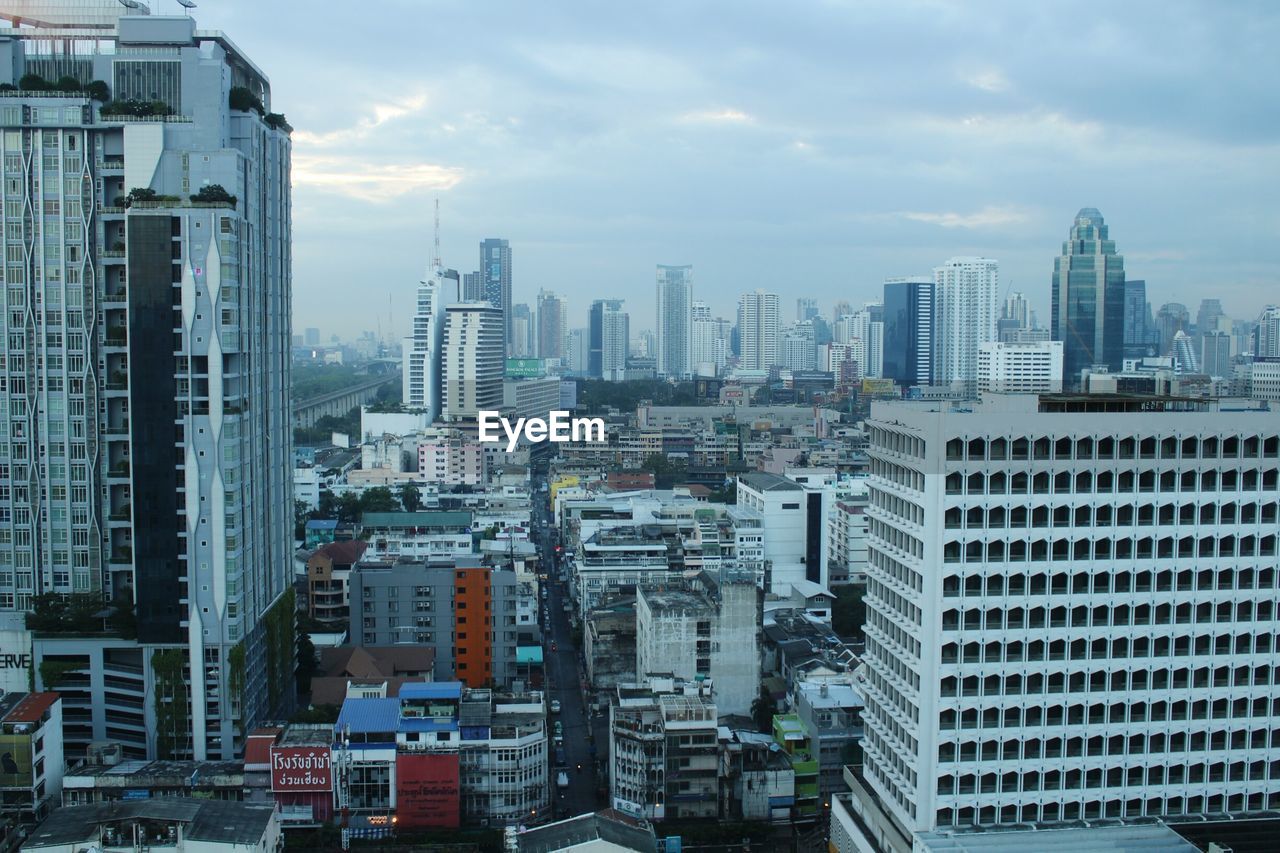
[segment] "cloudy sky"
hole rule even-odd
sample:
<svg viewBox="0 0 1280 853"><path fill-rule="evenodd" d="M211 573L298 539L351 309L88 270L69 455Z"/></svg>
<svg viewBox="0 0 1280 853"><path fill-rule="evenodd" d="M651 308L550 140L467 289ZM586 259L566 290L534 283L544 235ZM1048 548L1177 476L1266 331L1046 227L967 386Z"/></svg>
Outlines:
<svg viewBox="0 0 1280 853"><path fill-rule="evenodd" d="M759 287L779 292L789 317L797 295L859 303L876 297L885 276L922 274L950 256L980 254L1000 259L1003 284L1024 292L1047 324L1051 264L1079 207L1100 208L1134 278L1146 278L1152 304L1217 296L1232 316L1251 317L1280 293L1280 6L1264 2L988 3L935 1L570 3L568 2L208 0L197 10L200 26L225 30L272 77L274 104L294 125L295 325L344 335L370 328L404 334L416 284L430 258L433 198L441 199L443 262L464 272L476 268L479 239L504 236L513 244L515 302L532 302L541 287L568 294L572 326L584 325L590 298L626 297L635 330L653 323L655 263L695 265L695 296L730 317L738 292ZM158 12L177 10L174 0L158 0Z"/></svg>

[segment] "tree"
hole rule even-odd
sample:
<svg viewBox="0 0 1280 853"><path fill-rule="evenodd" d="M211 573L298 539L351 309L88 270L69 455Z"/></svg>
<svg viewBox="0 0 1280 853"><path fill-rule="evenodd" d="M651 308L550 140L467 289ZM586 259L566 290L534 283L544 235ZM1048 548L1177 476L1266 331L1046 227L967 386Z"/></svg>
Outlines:
<svg viewBox="0 0 1280 853"><path fill-rule="evenodd" d="M357 520L361 513L361 500L360 496L352 492L348 492L341 495L337 504L337 517L340 522L353 522Z"/></svg>
<svg viewBox="0 0 1280 853"><path fill-rule="evenodd" d="M77 78L70 76L61 76L53 88L58 91L67 92L77 92L82 91L83 87L81 83Z"/></svg>
<svg viewBox="0 0 1280 853"><path fill-rule="evenodd" d="M836 589L836 598L832 608L832 627L836 634L842 637L861 637L866 615L866 609L863 600L864 588L854 585L846 585Z"/></svg>
<svg viewBox="0 0 1280 853"><path fill-rule="evenodd" d="M768 691L763 681L760 686L759 696L751 704L751 714L759 732L770 732L772 728L772 719L778 712L777 704L774 698Z"/></svg>
<svg viewBox="0 0 1280 853"><path fill-rule="evenodd" d="M421 496L418 487L412 483L403 483L399 490L399 499L401 504L406 512L417 512L421 506Z"/></svg>
<svg viewBox="0 0 1280 853"><path fill-rule="evenodd" d="M233 206L237 203L237 197L231 194L221 184L210 184L201 187L198 192L190 196L190 200L194 202L207 203L220 202L227 203Z"/></svg>
<svg viewBox="0 0 1280 853"><path fill-rule="evenodd" d="M294 500L295 539L300 540L305 539L305 526L310 514L306 501Z"/></svg>
<svg viewBox="0 0 1280 853"><path fill-rule="evenodd" d="M296 671L298 692L304 695L310 693L312 680L317 669L316 649L309 634L299 632L297 643L297 664Z"/></svg>
<svg viewBox="0 0 1280 853"><path fill-rule="evenodd" d="M393 494L390 488L381 486L365 490L359 497L359 509L361 513L386 512L396 512L401 508L400 503Z"/></svg>
<svg viewBox="0 0 1280 853"><path fill-rule="evenodd" d="M91 99L104 103L110 101L110 90L108 85L105 81L99 80L93 80L83 88Z"/></svg>
<svg viewBox="0 0 1280 853"><path fill-rule="evenodd" d="M255 111L264 116L265 109L260 99L248 88L240 86L230 88L228 101L230 109L241 111Z"/></svg>
<svg viewBox="0 0 1280 853"><path fill-rule="evenodd" d="M44 91L49 89L49 83L40 74L28 73L21 77L18 84L18 89L26 91Z"/></svg>
<svg viewBox="0 0 1280 853"><path fill-rule="evenodd" d="M677 459L672 459L663 454L655 453L646 458L642 465L642 469L653 473L655 478L655 487L659 489L668 489L678 482L683 481L687 473L685 461Z"/></svg>

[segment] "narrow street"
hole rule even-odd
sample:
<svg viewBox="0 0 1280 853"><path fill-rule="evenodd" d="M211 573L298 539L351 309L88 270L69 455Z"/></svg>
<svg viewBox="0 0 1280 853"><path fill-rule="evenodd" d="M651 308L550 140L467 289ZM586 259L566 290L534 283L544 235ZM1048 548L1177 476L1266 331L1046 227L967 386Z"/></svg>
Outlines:
<svg viewBox="0 0 1280 853"><path fill-rule="evenodd" d="M560 713L551 715L549 726L558 720L563 727L563 746L551 748L551 779L555 817L563 817L594 811L602 805L597 796L594 750L606 751L590 731L583 693L585 676L579 650L573 643L569 616L563 607L569 596L565 584L560 581L561 570L555 549L554 528L550 518L549 493L541 490L546 481L545 474L535 469L533 484L534 492L532 517L542 565L549 578L544 585L548 592L540 611L544 640L544 664L550 699L560 702ZM561 769L567 773L570 782L567 790L556 786L556 778ZM563 751L564 762L557 761Z"/></svg>

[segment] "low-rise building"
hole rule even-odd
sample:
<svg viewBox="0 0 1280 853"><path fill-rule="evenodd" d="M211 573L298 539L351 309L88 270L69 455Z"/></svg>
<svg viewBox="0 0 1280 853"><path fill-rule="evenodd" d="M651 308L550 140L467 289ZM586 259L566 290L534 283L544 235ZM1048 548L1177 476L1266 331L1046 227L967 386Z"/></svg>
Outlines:
<svg viewBox="0 0 1280 853"><path fill-rule="evenodd" d="M66 806L167 797L189 797L228 800L241 800L246 786L244 765L237 761L225 761L119 760L108 751L103 755L91 757L67 770L63 783L62 804Z"/></svg>
<svg viewBox="0 0 1280 853"><path fill-rule="evenodd" d="M320 546L307 560L307 604L309 617L326 622L345 621L349 618L349 580L352 567L366 551L368 544L361 540L348 540L340 542L333 542Z"/></svg>
<svg viewBox="0 0 1280 853"><path fill-rule="evenodd" d="M282 848L280 815L272 805L194 798L161 797L64 807L56 810L23 843L22 850L46 853L76 853L88 849L106 850L119 849L144 850L159 847L182 853L249 853L253 851L276 851Z"/></svg>
<svg viewBox="0 0 1280 853"><path fill-rule="evenodd" d="M721 816L729 820L750 821L785 822L790 821L795 801L795 774L791 765L791 758L768 734L722 728L720 734Z"/></svg>
<svg viewBox="0 0 1280 853"><path fill-rule="evenodd" d="M659 847L653 827L647 821L639 820L613 809L606 809L598 812L585 814L541 826L518 830L507 830L515 837L509 841L506 849L526 853L553 853L570 850L580 853L622 853L629 850L638 853L651 853Z"/></svg>
<svg viewBox="0 0 1280 853"><path fill-rule="evenodd" d="M825 798L844 789L843 768L849 764L860 764L859 751L864 732L862 722L863 698L855 687L851 675L840 678L823 678L794 682L791 695L791 706L816 742L819 767L819 791Z"/></svg>
<svg viewBox="0 0 1280 853"><path fill-rule="evenodd" d="M428 562L446 561L471 554L474 549L472 530L473 514L468 511L418 511L414 512L384 512L364 513L361 518L361 535L368 545L368 550L362 557L371 562L406 560Z"/></svg>
<svg viewBox="0 0 1280 853"><path fill-rule="evenodd" d="M819 763L811 735L804 723L796 714L780 714L773 717L773 738L777 745L789 755L794 776L795 803L793 817L798 820L812 820L817 818L819 805Z"/></svg>
<svg viewBox="0 0 1280 853"><path fill-rule="evenodd" d="M27 825L38 822L60 803L64 774L62 707L59 694L51 692L34 693L10 693L0 696L0 813L19 824Z"/></svg>
<svg viewBox="0 0 1280 853"><path fill-rule="evenodd" d="M435 662L435 648L407 644L387 647L342 646L320 649L318 670L312 681L311 704L315 706L331 705L340 707L347 698L362 697L398 697L401 684L434 680Z"/></svg>

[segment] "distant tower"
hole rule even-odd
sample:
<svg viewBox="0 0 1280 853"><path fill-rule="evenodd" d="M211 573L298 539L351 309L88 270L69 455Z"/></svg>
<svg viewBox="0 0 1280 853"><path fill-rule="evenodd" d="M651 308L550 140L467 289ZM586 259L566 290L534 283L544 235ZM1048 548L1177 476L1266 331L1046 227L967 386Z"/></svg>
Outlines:
<svg viewBox="0 0 1280 853"><path fill-rule="evenodd" d="M489 238L482 241L480 245L480 273L483 291L483 298L503 313L504 353L511 354L513 337L511 320L512 294L512 255L508 239Z"/></svg>
<svg viewBox="0 0 1280 853"><path fill-rule="evenodd" d="M1084 208L1078 212L1068 238L1063 244L1061 255L1055 258L1052 282L1052 304L1051 337L1064 343L1064 381L1068 387L1078 384L1081 370L1102 364L1113 370L1119 370L1124 349L1125 277L1123 257L1117 254L1102 215L1094 208Z"/></svg>
<svg viewBox="0 0 1280 853"><path fill-rule="evenodd" d="M660 377L685 378L691 373L690 355L691 341L692 265L677 266L657 265L657 294L656 366L657 373Z"/></svg>
<svg viewBox="0 0 1280 853"><path fill-rule="evenodd" d="M741 352L740 364L742 368L750 370L767 370L779 364L780 328L780 300L777 294L758 290L740 295L738 306L738 319ZM812 347L812 335L808 340Z"/></svg>

